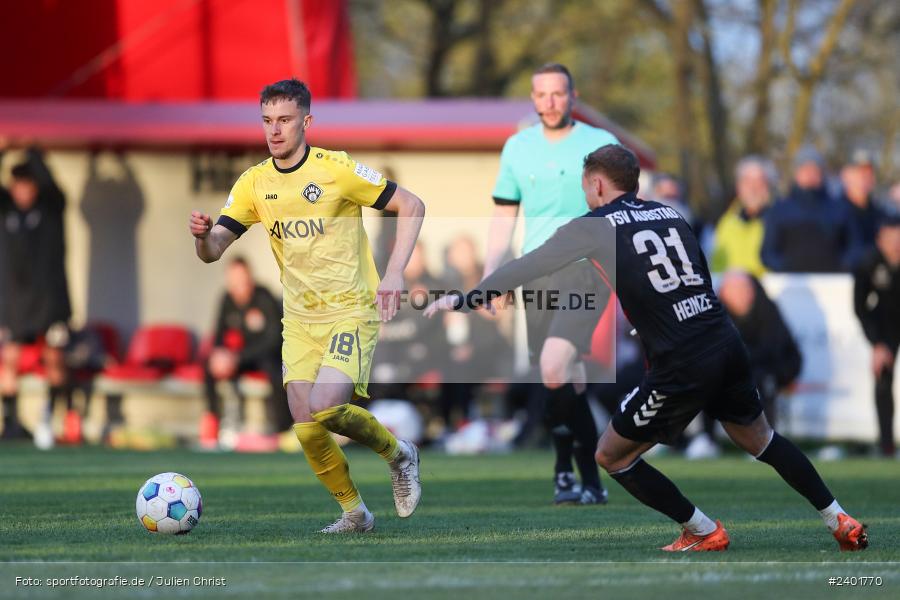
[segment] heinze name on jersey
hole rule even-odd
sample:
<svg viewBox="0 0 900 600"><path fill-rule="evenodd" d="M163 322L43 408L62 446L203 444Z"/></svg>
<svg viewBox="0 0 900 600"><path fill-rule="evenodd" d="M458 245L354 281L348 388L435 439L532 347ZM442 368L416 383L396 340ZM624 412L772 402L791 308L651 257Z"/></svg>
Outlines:
<svg viewBox="0 0 900 600"><path fill-rule="evenodd" d="M702 293L687 298L672 305L674 311L679 322L683 321L703 312L710 310L714 307L706 293Z"/></svg>
<svg viewBox="0 0 900 600"><path fill-rule="evenodd" d="M318 235L325 235L324 218L316 219L282 221L276 220L269 231L269 236L277 239L302 238L314 237Z"/></svg>

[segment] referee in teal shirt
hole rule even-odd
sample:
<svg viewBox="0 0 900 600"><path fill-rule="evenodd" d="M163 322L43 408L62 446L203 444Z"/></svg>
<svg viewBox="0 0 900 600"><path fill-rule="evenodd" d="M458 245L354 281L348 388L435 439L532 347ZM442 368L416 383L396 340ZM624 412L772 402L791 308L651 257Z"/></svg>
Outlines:
<svg viewBox="0 0 900 600"><path fill-rule="evenodd" d="M484 277L493 272L508 251L520 207L525 217L524 253L541 246L561 225L589 211L581 184L583 158L601 146L618 143L617 138L609 132L572 119L572 109L577 94L568 68L552 62L533 72L531 98L541 122L512 135L504 145L498 178L493 193L495 207L490 227ZM545 391L545 421L552 434L556 452L554 501L558 504L603 504L607 498L594 457L598 434L586 397L586 373L580 356L589 353L591 337L601 314L596 310L550 310L525 301L529 351L533 365L538 362ZM605 285L587 260L567 267L552 276L534 280L524 289L536 291L558 291L564 299L574 292L584 298L596 288ZM576 480L572 464L573 456L581 476L581 486Z"/></svg>

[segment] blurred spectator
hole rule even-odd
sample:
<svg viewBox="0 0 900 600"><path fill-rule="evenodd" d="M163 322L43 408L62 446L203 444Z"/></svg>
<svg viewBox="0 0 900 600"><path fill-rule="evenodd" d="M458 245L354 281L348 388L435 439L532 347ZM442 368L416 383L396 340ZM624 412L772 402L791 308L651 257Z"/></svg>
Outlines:
<svg viewBox="0 0 900 600"><path fill-rule="evenodd" d="M651 199L675 209L691 227L698 239L705 253L709 254L712 245L713 229L695 214L686 200L684 185L676 176L666 173L655 174L652 180Z"/></svg>
<svg viewBox="0 0 900 600"><path fill-rule="evenodd" d="M885 456L894 456L896 451L893 430L893 377L897 353L900 342L900 214L883 219L876 237L876 245L862 260L855 273L854 306L864 332L873 347L871 370L875 378L875 399L880 433L879 442L880 452Z"/></svg>
<svg viewBox="0 0 900 600"><path fill-rule="evenodd" d="M478 387L490 378L509 374L511 370L511 346L501 333L499 325L502 319L511 313L499 310L495 316L482 309L468 314L452 312L444 315L447 338L450 345L445 381L441 391L441 410L446 428L451 429L471 418L471 402ZM473 289L481 280L483 266L478 259L476 245L473 239L467 235L461 235L452 240L446 251L447 272L445 278L450 289L466 290ZM459 417L454 419L454 411Z"/></svg>
<svg viewBox="0 0 900 600"><path fill-rule="evenodd" d="M712 272L721 272L733 269L743 270L760 277L766 270L761 257L764 234L764 215L772 203L774 184L774 172L771 164L760 156L748 156L739 161L735 171L736 187L736 198L716 226L714 247L711 262Z"/></svg>
<svg viewBox="0 0 900 600"><path fill-rule="evenodd" d="M777 401L779 394L796 380L802 370L802 355L776 304L770 299L758 280L751 274L734 269L724 275L719 285L718 296L735 324L748 350L753 381L759 393L767 420L775 427L777 419ZM685 457L689 459L712 458L720 455L720 450L714 438L716 423L708 414L702 413L702 431L691 439L685 449Z"/></svg>
<svg viewBox="0 0 900 600"><path fill-rule="evenodd" d="M849 210L852 225L855 229L855 246L851 250L850 262L854 266L874 245L881 210L874 195L876 183L874 170L871 156L866 151L856 151L853 156L851 162L842 168L840 178L842 187L841 200Z"/></svg>
<svg viewBox="0 0 900 600"><path fill-rule="evenodd" d="M382 323L373 361L373 366L369 391L372 398L409 399L410 385L418 383L429 384L439 379L447 346L442 324L438 319L423 319L418 311L428 305L429 290L445 289L443 284L428 271L424 245L420 239L416 245L404 272L408 293L407 297L396 317L390 321Z"/></svg>
<svg viewBox="0 0 900 600"><path fill-rule="evenodd" d="M617 298L612 297L616 304L615 331L615 376L614 381L607 383L591 383L590 387L593 395L604 408L610 416L614 414L625 396L638 386L646 371L646 360L638 337L632 334L633 327L627 318Z"/></svg>
<svg viewBox="0 0 900 600"><path fill-rule="evenodd" d="M885 212L892 216L900 215L900 181L891 186L888 194L887 203L885 207Z"/></svg>
<svg viewBox="0 0 900 600"><path fill-rule="evenodd" d="M776 401L780 391L790 386L800 374L802 367L802 357L798 346L786 324L778 307L768 296L758 280L751 275L737 270L724 275L720 285L718 295L735 324L749 351L753 379L759 391L767 419L774 427L776 423Z"/></svg>
<svg viewBox="0 0 900 600"><path fill-rule="evenodd" d="M696 234L700 233L697 226L701 225L695 218L691 208L685 200L683 186L679 179L668 173L659 173L653 176L652 184L651 200L659 202L676 210L694 229Z"/></svg>
<svg viewBox="0 0 900 600"><path fill-rule="evenodd" d="M200 441L203 446L214 447L218 444L220 420L222 416L222 401L217 389L218 382L229 382L239 396L237 381L241 375L255 371L266 373L272 391L267 400L267 414L269 425L279 432L289 429L293 423L289 410L282 380L281 357L281 326L282 310L281 303L264 287L255 282L249 266L243 258L236 257L226 266L226 291L221 302L215 328L213 346L205 366L204 374L207 409L201 423Z"/></svg>
<svg viewBox="0 0 900 600"><path fill-rule="evenodd" d="M0 258L5 264L0 271L4 278L0 285L3 310L0 316L0 336L3 340L0 380L4 418L3 438L28 438L17 417L18 369L23 344L40 344L49 394L47 406L42 420L35 431L35 443L42 448L51 447L54 441L50 420L54 400L62 396L71 407L63 350L69 342L68 322L71 312L65 266L64 208L65 198L46 165L39 150L32 148L27 151L27 161L13 167L9 193L0 195Z"/></svg>
<svg viewBox="0 0 900 600"><path fill-rule="evenodd" d="M766 213L762 258L766 267L777 272L811 272L822 273L850 271L856 232L847 206L832 199L826 192L824 176L824 164L820 155L813 149L807 148L799 152L795 161L792 189L784 200L774 203Z"/></svg>

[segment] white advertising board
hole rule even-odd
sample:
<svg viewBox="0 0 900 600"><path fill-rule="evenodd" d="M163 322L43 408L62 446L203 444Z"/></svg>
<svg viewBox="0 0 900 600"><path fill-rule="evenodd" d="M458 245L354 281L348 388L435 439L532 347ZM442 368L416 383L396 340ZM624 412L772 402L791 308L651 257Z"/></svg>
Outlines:
<svg viewBox="0 0 900 600"><path fill-rule="evenodd" d="M803 369L795 390L780 400L778 428L788 435L804 438L875 442L878 436L874 397L874 381L871 369L871 347L864 335L853 308L853 278L848 275L800 275L768 274L761 280L767 292L778 305L801 350L803 357ZM895 376L894 396L900 399L900 377ZM895 438L900 430L896 412L895 417Z"/></svg>

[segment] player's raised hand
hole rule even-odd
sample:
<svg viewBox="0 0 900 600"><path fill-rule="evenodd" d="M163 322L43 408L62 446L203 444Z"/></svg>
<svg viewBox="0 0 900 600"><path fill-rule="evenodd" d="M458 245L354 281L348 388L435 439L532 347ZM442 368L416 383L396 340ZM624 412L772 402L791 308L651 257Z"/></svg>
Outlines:
<svg viewBox="0 0 900 600"><path fill-rule="evenodd" d="M376 300L376 307L379 313L380 320L383 322L389 322L399 311L401 294L404 287L404 283L402 275L387 273L382 280L377 291Z"/></svg>
<svg viewBox="0 0 900 600"><path fill-rule="evenodd" d="M464 300L457 294L449 294L443 296L426 307L423 313L426 318L431 318L439 311L453 311L458 310L462 307ZM488 303L479 307L478 310L485 310L492 315L496 315L496 308L492 303Z"/></svg>
<svg viewBox="0 0 900 600"><path fill-rule="evenodd" d="M423 313L426 318L431 318L439 311L450 311L455 310L455 307L459 300L459 297L453 294L445 295L431 303L424 309Z"/></svg>
<svg viewBox="0 0 900 600"><path fill-rule="evenodd" d="M206 238L212 228L212 220L210 216L195 210L191 212L190 223L190 230L192 235L197 238L202 239Z"/></svg>

